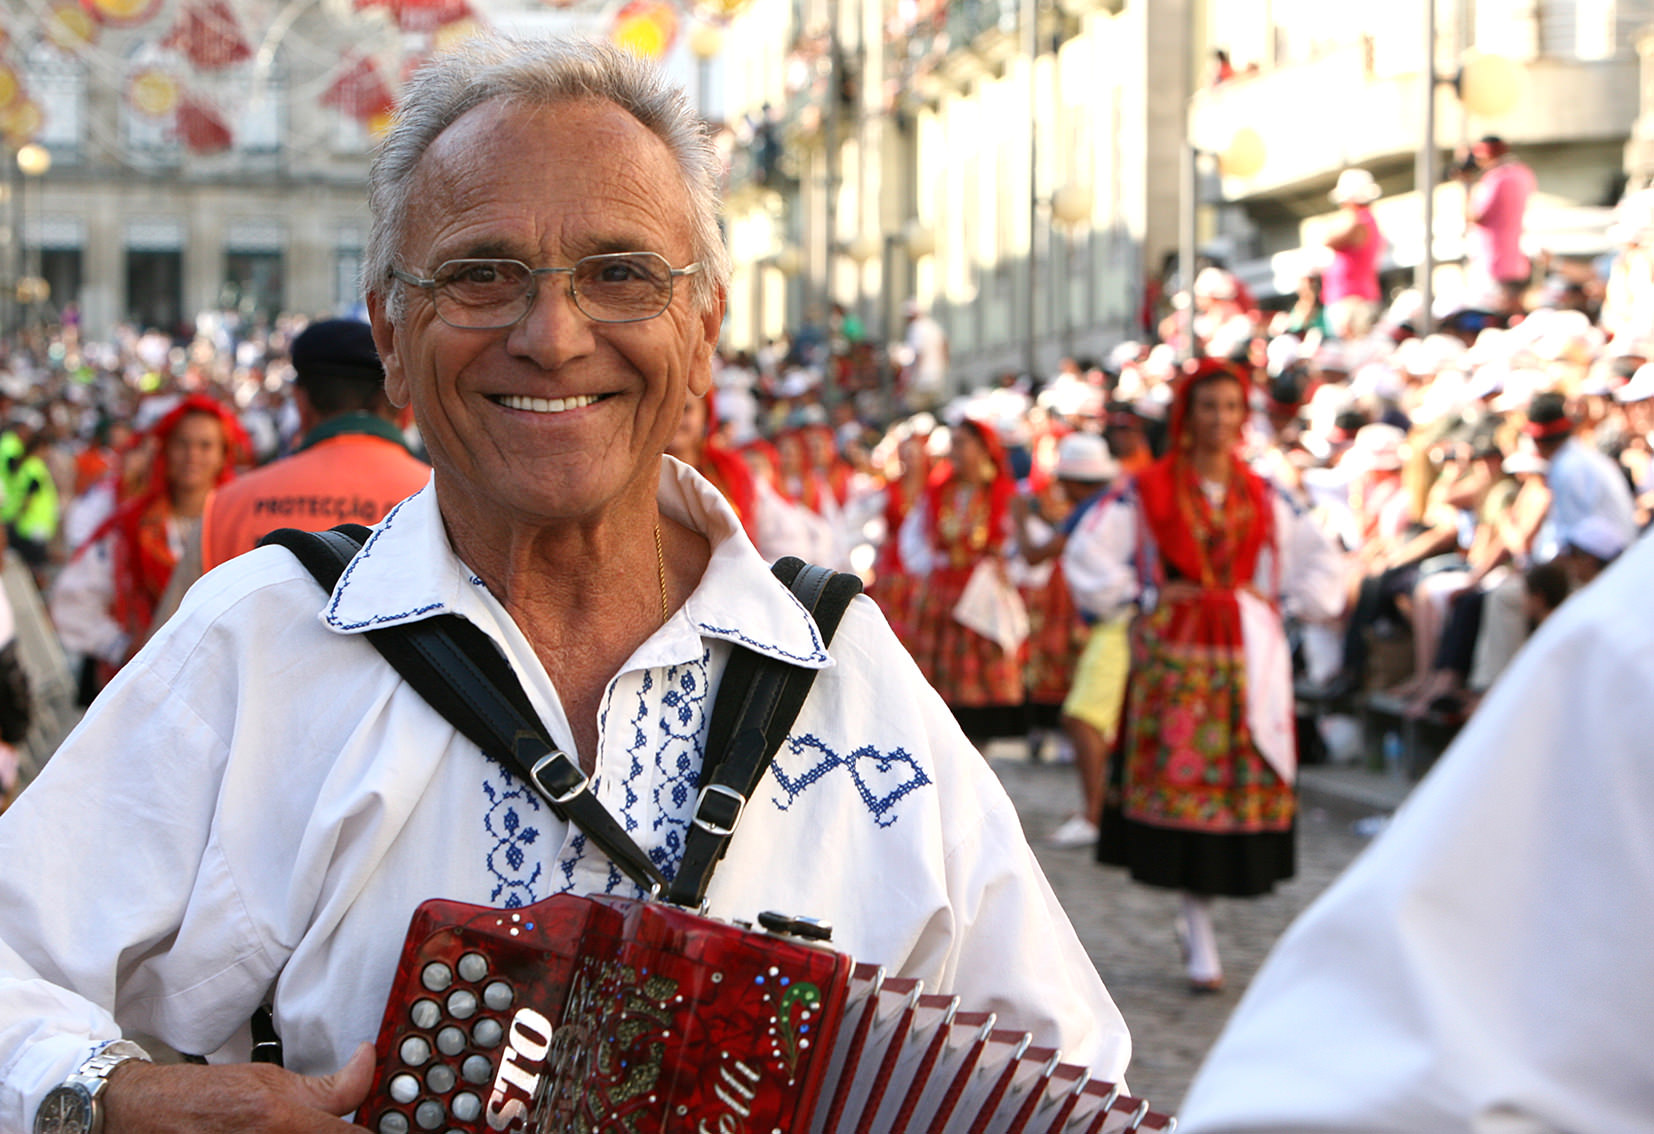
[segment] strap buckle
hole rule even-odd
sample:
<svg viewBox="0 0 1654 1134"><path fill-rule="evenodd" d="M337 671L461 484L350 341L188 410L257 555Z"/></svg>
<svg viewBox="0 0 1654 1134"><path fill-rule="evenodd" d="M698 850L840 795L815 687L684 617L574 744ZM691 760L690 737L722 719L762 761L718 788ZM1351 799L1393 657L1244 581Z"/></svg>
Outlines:
<svg viewBox="0 0 1654 1134"><path fill-rule="evenodd" d="M733 788L714 783L703 788L697 800L693 825L717 837L727 837L732 835L744 810L747 798ZM716 803L714 797L722 801Z"/></svg>
<svg viewBox="0 0 1654 1134"><path fill-rule="evenodd" d="M533 764L530 775L535 784L552 803L559 805L568 803L588 790L589 779L565 753L554 749L541 757Z"/></svg>

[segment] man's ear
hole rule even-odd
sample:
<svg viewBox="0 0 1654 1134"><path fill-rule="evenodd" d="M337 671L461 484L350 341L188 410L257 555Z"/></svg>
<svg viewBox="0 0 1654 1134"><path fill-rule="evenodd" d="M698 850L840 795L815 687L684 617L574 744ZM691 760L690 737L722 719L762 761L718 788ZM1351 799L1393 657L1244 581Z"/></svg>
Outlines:
<svg viewBox="0 0 1654 1134"><path fill-rule="evenodd" d="M375 345L386 374L385 383L386 396L393 406L400 408L407 407L410 397L410 391L397 348L397 329L388 317L385 294L372 291L367 297L370 324Z"/></svg>
<svg viewBox="0 0 1654 1134"><path fill-rule="evenodd" d="M697 343L696 356L692 370L688 377L688 392L696 397L704 396L711 388L711 361L719 340L726 310L727 293L721 285L715 291L712 303L699 315L702 337Z"/></svg>

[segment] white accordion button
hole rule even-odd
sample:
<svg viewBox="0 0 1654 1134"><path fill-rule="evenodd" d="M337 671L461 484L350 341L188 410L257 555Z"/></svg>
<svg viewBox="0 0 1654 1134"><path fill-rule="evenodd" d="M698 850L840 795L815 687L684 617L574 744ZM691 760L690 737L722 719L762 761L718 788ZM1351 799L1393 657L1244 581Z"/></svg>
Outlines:
<svg viewBox="0 0 1654 1134"><path fill-rule="evenodd" d="M461 1075L467 1082L480 1085L489 1083L493 1075L493 1063L487 1057L480 1055L472 1055L465 1059L461 1066Z"/></svg>
<svg viewBox="0 0 1654 1134"><path fill-rule="evenodd" d="M464 1123L474 1122L481 1114L482 1106L479 1096L469 1092L461 1092L452 1098L451 1107L452 1114L455 1120Z"/></svg>
<svg viewBox="0 0 1654 1134"><path fill-rule="evenodd" d="M452 984L452 970L445 964L441 962L432 962L424 967L421 974L421 982L425 988L433 992L442 992Z"/></svg>
<svg viewBox="0 0 1654 1134"><path fill-rule="evenodd" d="M442 1104L435 1100L428 1099L418 1105L415 1110L414 1121L421 1128L427 1130L433 1130L444 1124L446 1115Z"/></svg>
<svg viewBox="0 0 1654 1134"><path fill-rule="evenodd" d="M427 1072L425 1081L428 1088L435 1093L446 1094L456 1085L456 1074L452 1067L445 1064L437 1064Z"/></svg>
<svg viewBox="0 0 1654 1134"><path fill-rule="evenodd" d="M459 1027L450 1025L441 1029L437 1034L436 1043L438 1051L447 1056L454 1056L460 1054L465 1048L465 1034Z"/></svg>
<svg viewBox="0 0 1654 1134"><path fill-rule="evenodd" d="M448 996L447 1005L449 1013L455 1019L468 1019L476 1013L478 1006L478 999L475 993L467 989L458 989Z"/></svg>
<svg viewBox="0 0 1654 1134"><path fill-rule="evenodd" d="M402 1114L395 1112L389 1112L382 1116L377 1127L379 1134L409 1134L410 1127L407 1118Z"/></svg>
<svg viewBox="0 0 1654 1134"><path fill-rule="evenodd" d="M468 953L459 960L457 967L460 978L470 982L476 982L481 980L488 974L488 964L486 958L480 953Z"/></svg>
<svg viewBox="0 0 1654 1134"><path fill-rule="evenodd" d="M441 1009L436 1001L429 999L420 999L411 1006L410 1013L410 1020L416 1028L427 1030L436 1026L441 1021Z"/></svg>
<svg viewBox="0 0 1654 1134"><path fill-rule="evenodd" d="M491 1048L499 1045L503 1038L503 1028L499 1021L485 1017L477 1022L472 1029L472 1038L477 1045L484 1048Z"/></svg>
<svg viewBox="0 0 1654 1134"><path fill-rule="evenodd" d="M513 1000L513 991L511 985L504 981L495 981L486 986L483 993L483 999L486 1006L490 1009L496 1011L503 1011L509 1007Z"/></svg>
<svg viewBox="0 0 1654 1134"><path fill-rule="evenodd" d="M405 1073L394 1076L391 1080L389 1086L389 1093L394 1101L405 1105L414 1101L420 1095L420 1083L414 1075Z"/></svg>
<svg viewBox="0 0 1654 1134"><path fill-rule="evenodd" d="M430 1045L422 1036L408 1036L400 1045L399 1052L403 1061L412 1066L421 1066L430 1058Z"/></svg>

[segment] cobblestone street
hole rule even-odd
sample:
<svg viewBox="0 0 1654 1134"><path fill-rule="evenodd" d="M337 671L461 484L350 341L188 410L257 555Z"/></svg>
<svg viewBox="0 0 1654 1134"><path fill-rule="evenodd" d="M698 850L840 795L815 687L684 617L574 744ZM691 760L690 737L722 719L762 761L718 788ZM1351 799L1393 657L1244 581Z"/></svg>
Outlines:
<svg viewBox="0 0 1654 1134"><path fill-rule="evenodd" d="M1150 1099L1158 1111L1175 1112L1200 1062L1270 948L1292 919L1329 885L1369 841L1353 832L1351 823L1374 810L1360 804L1307 791L1300 818L1298 876L1271 895L1256 900L1217 900L1213 910L1228 987L1219 995L1195 997L1189 993L1173 932L1176 894L1131 883L1123 870L1100 867L1087 849L1057 849L1043 845L1042 838L1073 810L1078 794L1077 775L1070 764L1029 763L1020 743L992 747L990 761L1014 801L1043 867L1132 1032L1135 1053L1127 1076L1132 1093Z"/></svg>

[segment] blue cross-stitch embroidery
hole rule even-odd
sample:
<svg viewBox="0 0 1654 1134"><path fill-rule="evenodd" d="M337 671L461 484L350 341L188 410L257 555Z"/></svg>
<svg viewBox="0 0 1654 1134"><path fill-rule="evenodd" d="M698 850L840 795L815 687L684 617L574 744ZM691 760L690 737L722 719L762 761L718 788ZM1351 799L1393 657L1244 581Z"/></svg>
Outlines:
<svg viewBox="0 0 1654 1134"><path fill-rule="evenodd" d="M681 857L700 768L707 724L710 651L705 649L698 660L665 668L662 680L661 712L657 724L653 784L650 802L651 828L658 843L650 849L651 860L667 879L674 876Z"/></svg>
<svg viewBox="0 0 1654 1134"><path fill-rule="evenodd" d="M570 839L567 851L556 866L560 876L557 893L569 893L577 888L576 873L585 857L589 839L583 832ZM603 884L603 893L608 894L622 893L630 897L641 897L645 891L636 885L616 866L611 862L607 864L607 875Z"/></svg>
<svg viewBox="0 0 1654 1134"><path fill-rule="evenodd" d="M490 804L483 819L490 847L486 857L486 868L496 881L489 900L505 908L519 908L539 900L535 888L541 877L541 866L537 858L532 859L528 852L540 839L540 830L533 822L542 812L542 803L533 790L504 769L494 770L502 782L498 787L490 777L483 780L482 789Z"/></svg>
<svg viewBox="0 0 1654 1134"><path fill-rule="evenodd" d="M837 768L844 768L878 827L889 827L897 821L896 806L904 797L933 782L914 757L902 748L884 754L871 746L864 746L846 755L836 753L814 734L801 737L790 737L777 754L771 770L782 792L771 797L778 810L786 811L807 791Z"/></svg>

